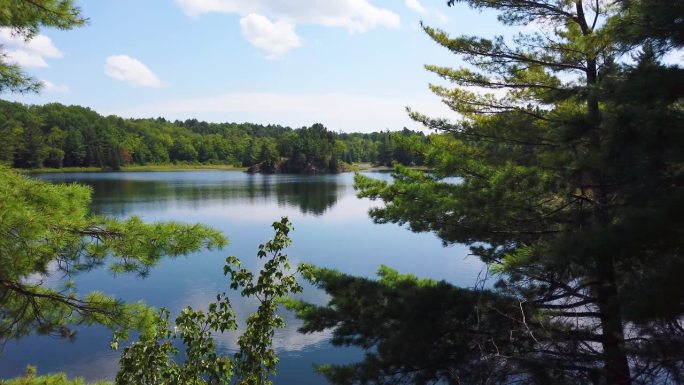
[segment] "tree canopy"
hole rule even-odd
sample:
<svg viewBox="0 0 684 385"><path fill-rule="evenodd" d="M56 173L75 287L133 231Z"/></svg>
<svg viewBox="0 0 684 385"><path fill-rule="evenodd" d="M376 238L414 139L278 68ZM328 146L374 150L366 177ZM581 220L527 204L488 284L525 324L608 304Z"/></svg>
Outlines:
<svg viewBox="0 0 684 385"><path fill-rule="evenodd" d="M265 171L300 172L337 172L341 162L364 162L390 165L394 161L408 165L421 165L423 160L422 154L408 147L409 142L425 143L427 139L424 134L406 129L400 132L336 133L317 123L308 127L294 128L277 125L265 125L246 123L210 123L193 119L172 122L164 119L125 119L114 116L103 116L86 107L61 105L56 103L29 106L0 100L0 134L4 139L0 145L0 163L19 168L97 167L115 169L128 165L181 163L192 164L229 164L248 167L257 165Z"/></svg>
<svg viewBox="0 0 684 385"><path fill-rule="evenodd" d="M409 382L428 383L431 379L451 383L628 384L633 383L681 383L684 379L683 287L679 282L684 272L682 253L684 198L683 180L684 68L662 62L662 56L680 47L684 13L679 1L464 0L451 2L499 12L499 21L510 26L529 26L513 38L458 36L424 25L426 35L465 61L466 66L456 69L433 64L425 67L454 86L434 85L429 86L457 114L455 122L411 112L412 118L444 133L426 155L434 175L398 167L392 183L357 176L359 194L385 203L369 213L376 222L407 224L412 231L435 232L445 244L470 244L472 254L485 262L497 283L470 290L454 290L429 302L442 311L435 325L454 325L440 335L426 334L425 341L415 341L413 353L402 356L389 346L400 343L421 312L414 309L412 297L430 294L430 290L410 279L402 288L383 271L379 282L321 272L315 282L333 296L327 307L295 306L305 321L304 331L335 327L336 343L362 346L370 352L362 363L324 369L334 383L393 383L391 375L405 375ZM379 295L377 300L348 303L361 295L353 289L364 284ZM434 349L440 349L449 360L422 360ZM503 316L507 321L488 322Z"/></svg>

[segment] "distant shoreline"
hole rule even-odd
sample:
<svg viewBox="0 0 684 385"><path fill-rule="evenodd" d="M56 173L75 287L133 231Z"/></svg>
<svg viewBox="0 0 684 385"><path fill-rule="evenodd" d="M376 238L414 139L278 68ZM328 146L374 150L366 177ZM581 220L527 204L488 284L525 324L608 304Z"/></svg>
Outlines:
<svg viewBox="0 0 684 385"><path fill-rule="evenodd" d="M93 167L75 167L53 168L40 168L30 169L14 168L18 171L28 173L67 173L90 172L135 172L158 171L184 171L207 170L247 171L247 167L241 167L230 165L189 165L167 164L160 165L137 165L125 166L118 170L114 170L105 168Z"/></svg>
<svg viewBox="0 0 684 385"><path fill-rule="evenodd" d="M169 164L160 164L158 165L137 165L125 166L118 170L95 167L74 167L52 168L37 168L33 169L13 168L17 171L30 174L43 173L71 173L94 172L142 172L165 171L171 172L176 171L192 171L211 170L234 171L247 171L248 167L215 164L195 165ZM346 172L369 171L392 171L393 167L373 165L369 163L354 163L351 170ZM427 168L421 167L411 167L409 168L427 170Z"/></svg>

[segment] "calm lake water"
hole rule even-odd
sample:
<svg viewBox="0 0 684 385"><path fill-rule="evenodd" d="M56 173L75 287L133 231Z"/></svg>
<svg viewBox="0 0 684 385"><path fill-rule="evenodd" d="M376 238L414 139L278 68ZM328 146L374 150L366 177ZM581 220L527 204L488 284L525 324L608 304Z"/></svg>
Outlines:
<svg viewBox="0 0 684 385"><path fill-rule="evenodd" d="M226 255L238 256L246 267L259 268L256 257L257 246L272 237L271 223L287 215L296 229L290 234L294 244L286 251L294 263L307 262L356 275L373 277L379 266L385 264L404 273L445 280L463 286L472 286L483 265L474 258L466 257L468 249L461 246L444 248L433 234L416 234L394 224L375 225L367 214L368 209L380 203L357 198L353 188L353 174L310 176L288 175L255 175L234 171L186 171L182 172L140 172L43 174L36 177L56 183L77 182L92 186L94 192L92 210L97 213L122 217L137 215L148 221L172 220L190 223L204 223L224 232L229 238L230 244L223 250L197 253L183 257L161 261L146 278L128 275L113 276L105 267L74 278L80 291L98 290L128 301L142 300L155 307L165 307L176 315L183 307L204 308L220 292L231 292L222 271ZM0 379L23 374L27 364L37 365L40 373L64 371L71 376L81 376L87 380L112 379L117 370L119 352L109 349L110 332L101 327L79 328L74 341L35 336L8 342L0 354ZM281 358L275 384L326 384L325 380L313 372L312 365L316 363L346 363L362 356L356 349L331 347L328 343L329 333L303 335L297 332L298 322L291 314L286 314L287 328L278 332L274 343ZM253 305L233 294L232 302L239 319L243 320ZM311 302L325 303L326 294L308 286L301 297ZM235 351L236 334L219 336L218 345L223 352ZM45 284L57 285L62 276L45 277ZM374 178L391 179L388 173L367 173Z"/></svg>

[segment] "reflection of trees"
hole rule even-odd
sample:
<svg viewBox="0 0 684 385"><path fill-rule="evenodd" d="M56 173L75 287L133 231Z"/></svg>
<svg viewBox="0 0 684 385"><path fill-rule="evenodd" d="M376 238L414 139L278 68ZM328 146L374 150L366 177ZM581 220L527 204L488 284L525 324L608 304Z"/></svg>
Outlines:
<svg viewBox="0 0 684 385"><path fill-rule="evenodd" d="M308 213L316 215L321 215L329 208L335 205L338 198L338 193L341 186L335 181L319 181L317 182L299 183L295 182L291 183L282 183L276 184L276 193L279 204L284 203L291 206L297 206L302 213Z"/></svg>
<svg viewBox="0 0 684 385"><path fill-rule="evenodd" d="M320 215L336 203L341 194L343 186L337 179L315 176L294 177L290 176L250 176L244 179L219 181L185 180L142 180L120 179L87 179L78 181L89 185L95 190L93 206L94 212L115 215L125 215L130 213L133 205L141 204L151 208L164 208L170 205L199 208L209 203L260 203L275 202L279 205L298 207L301 212L307 214Z"/></svg>

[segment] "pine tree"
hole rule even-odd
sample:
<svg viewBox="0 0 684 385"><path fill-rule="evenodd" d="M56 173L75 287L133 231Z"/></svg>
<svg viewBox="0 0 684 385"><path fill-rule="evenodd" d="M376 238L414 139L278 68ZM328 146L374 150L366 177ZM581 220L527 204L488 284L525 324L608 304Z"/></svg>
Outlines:
<svg viewBox="0 0 684 385"><path fill-rule="evenodd" d="M201 225L188 225L170 222L146 224L136 217L120 220L89 214L90 188L79 185L55 185L28 178L3 167L0 170L0 284L0 341L20 338L32 333L47 334L64 337L73 336L71 325L100 323L124 334L129 329L144 329L153 318L148 308L140 303L125 304L115 298L96 292L81 294L69 280L61 287L52 288L44 286L38 278L51 274L64 274L68 276L107 264L113 272L145 274L163 257L179 255L205 248L222 247L227 241L220 233Z"/></svg>
<svg viewBox="0 0 684 385"><path fill-rule="evenodd" d="M593 383L597 384L680 383L684 378L683 286L678 283L684 271L682 254L684 199L683 179L684 69L661 63L662 56L681 44L682 10L675 2L552 0L466 0L450 2L499 11L499 20L508 26L534 25L512 38L451 37L444 31L424 26L427 35L468 63L466 67L456 69L428 64L427 69L456 86L431 85L432 90L460 117L455 123L411 112L411 116L429 128L444 132L427 156L436 173L430 174L398 168L392 184L357 176L361 196L383 201L385 205L370 212L375 222L408 224L411 230L435 232L445 244L460 243L471 245L472 253L487 264L498 280L494 288L482 293L499 295L504 304L483 301L470 307L471 323L456 324L446 340L430 340L414 346L417 352L450 345L454 360L419 364L419 353L399 359L383 346L402 337L392 332L372 338L378 331L365 323L371 315L386 314L398 330L418 315L407 305L405 319L374 301L372 312L358 303L340 307L348 293L338 284L350 278L323 273L317 283L334 296L330 306L318 308L299 305L299 314L306 320L305 331L334 326L340 342L376 348L362 364L326 370L330 377L341 383L383 378L391 368L418 383L418 373L428 372L436 379L451 383ZM504 330L485 321L500 314L515 321ZM385 284L386 302L403 293ZM470 301L469 294L450 297L456 307ZM479 357L479 361L465 359L464 351ZM487 362L489 370L476 370ZM411 292L424 290L415 284Z"/></svg>

